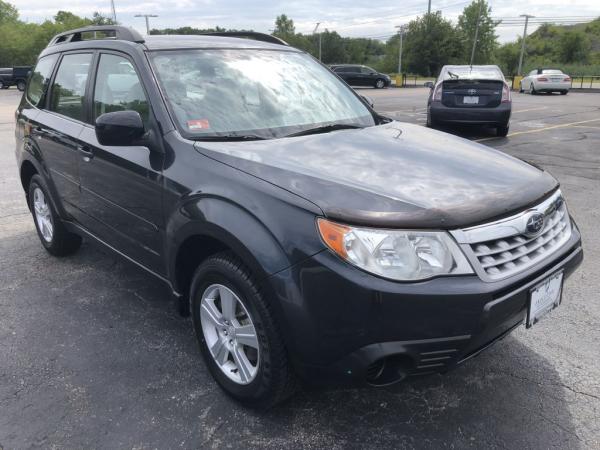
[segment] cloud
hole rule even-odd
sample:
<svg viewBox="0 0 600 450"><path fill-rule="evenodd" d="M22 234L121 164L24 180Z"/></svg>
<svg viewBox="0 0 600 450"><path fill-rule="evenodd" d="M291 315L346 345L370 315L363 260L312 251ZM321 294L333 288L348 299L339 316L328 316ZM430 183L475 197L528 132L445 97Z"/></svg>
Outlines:
<svg viewBox="0 0 600 450"><path fill-rule="evenodd" d="M403 2L396 0L380 0L375 4L367 2L358 4L354 1L338 0L272 1L264 0L223 0L194 0L152 1L114 0L119 21L144 32L144 20L133 16L139 13L152 13L160 16L151 20L151 26L159 28L187 26L205 28L218 26L267 32L274 27L275 16L283 13L294 19L298 32L311 33L316 22L321 22L321 29L337 30L343 36L364 36L384 39L395 32L394 26L406 23L425 12L426 0L407 0ZM517 1L490 0L495 17L515 17L523 13L544 17L555 16L600 16L600 3L596 0L530 0L525 3ZM23 19L38 22L52 17L59 10L67 10L79 15L91 16L93 12L98 11L106 15L110 14L110 0L90 1L55 0L50 3L46 0L11 0L18 8ZM433 10L441 9L444 16L455 21L467 3L459 0L433 0ZM521 26L499 28L498 33L502 42L513 40L523 31Z"/></svg>

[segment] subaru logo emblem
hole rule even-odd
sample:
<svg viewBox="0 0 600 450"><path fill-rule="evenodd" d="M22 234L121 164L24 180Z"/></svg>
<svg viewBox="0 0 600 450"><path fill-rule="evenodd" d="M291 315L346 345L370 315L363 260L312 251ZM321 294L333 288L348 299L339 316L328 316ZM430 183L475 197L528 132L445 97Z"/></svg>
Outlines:
<svg viewBox="0 0 600 450"><path fill-rule="evenodd" d="M530 215L527 219L525 229L526 227L525 234L530 236L534 236L540 233L544 227L545 217L542 213L535 212Z"/></svg>
<svg viewBox="0 0 600 450"><path fill-rule="evenodd" d="M468 92L469 95L473 95L477 93L477 90L475 89L469 89Z"/></svg>

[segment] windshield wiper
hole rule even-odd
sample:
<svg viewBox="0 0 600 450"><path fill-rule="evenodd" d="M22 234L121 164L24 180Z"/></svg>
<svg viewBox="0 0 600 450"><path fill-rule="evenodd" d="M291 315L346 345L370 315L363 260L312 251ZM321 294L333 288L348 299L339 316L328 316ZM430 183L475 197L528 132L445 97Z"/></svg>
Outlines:
<svg viewBox="0 0 600 450"><path fill-rule="evenodd" d="M324 133L340 130L347 129L360 129L364 128L363 126L350 124L336 124L334 123L304 130L284 136L287 137L303 136L306 135Z"/></svg>
<svg viewBox="0 0 600 450"><path fill-rule="evenodd" d="M450 71L447 71L448 74L451 78L458 79L459 77L460 76Z"/></svg>
<svg viewBox="0 0 600 450"><path fill-rule="evenodd" d="M201 136L193 137L194 140L199 141L241 141L262 140L266 140L267 138L262 136L251 134L245 134L241 135L235 134L225 134L223 135L219 135Z"/></svg>

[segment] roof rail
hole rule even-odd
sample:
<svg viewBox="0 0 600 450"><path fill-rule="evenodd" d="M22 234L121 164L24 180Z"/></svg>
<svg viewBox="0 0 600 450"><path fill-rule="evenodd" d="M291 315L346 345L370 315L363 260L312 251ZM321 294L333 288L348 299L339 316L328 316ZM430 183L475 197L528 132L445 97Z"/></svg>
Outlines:
<svg viewBox="0 0 600 450"><path fill-rule="evenodd" d="M246 38L254 40L266 42L280 45L289 46L289 44L283 40L275 36L264 33L257 32L251 31L228 31L224 32L214 32L202 33L202 35L207 35L229 37L233 37Z"/></svg>
<svg viewBox="0 0 600 450"><path fill-rule="evenodd" d="M144 38L134 29L122 26L112 25L99 25L95 26L89 26L67 31L56 35L52 39L49 43L48 47L59 44L88 40L82 38L83 33L92 33L101 32L107 35L106 36L98 39L116 39L140 43L144 43Z"/></svg>

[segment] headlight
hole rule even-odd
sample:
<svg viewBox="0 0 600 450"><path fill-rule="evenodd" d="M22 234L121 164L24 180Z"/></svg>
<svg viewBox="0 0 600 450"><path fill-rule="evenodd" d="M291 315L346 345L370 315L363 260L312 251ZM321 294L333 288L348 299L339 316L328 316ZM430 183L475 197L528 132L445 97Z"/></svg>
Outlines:
<svg viewBox="0 0 600 450"><path fill-rule="evenodd" d="M320 218L318 222L318 228L321 236L330 249L345 260L364 270L386 278L403 281L421 280L440 275L456 275L474 273L463 253L451 237L445 232L387 230L353 227L336 223Z"/></svg>

